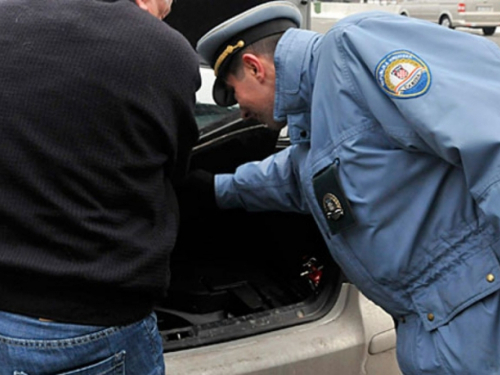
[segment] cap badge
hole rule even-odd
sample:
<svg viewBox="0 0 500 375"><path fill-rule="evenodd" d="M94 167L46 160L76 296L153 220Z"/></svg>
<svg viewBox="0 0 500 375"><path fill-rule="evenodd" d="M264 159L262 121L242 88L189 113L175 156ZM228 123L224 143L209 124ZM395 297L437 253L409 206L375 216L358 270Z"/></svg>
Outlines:
<svg viewBox="0 0 500 375"><path fill-rule="evenodd" d="M323 196L323 208L327 219L336 221L340 219L344 215L344 211L340 202L338 198L334 194L328 193Z"/></svg>
<svg viewBox="0 0 500 375"><path fill-rule="evenodd" d="M245 42L243 40L239 40L235 45L228 45L225 49L219 56L216 61L214 65L214 72L215 76L218 76L218 73L220 66L227 57L236 51L245 46Z"/></svg>
<svg viewBox="0 0 500 375"><path fill-rule="evenodd" d="M429 90L431 83L431 76L430 71L426 63L420 58L412 52L405 50L400 50L389 53L381 60L376 67L375 74L378 84L383 91L391 97L400 99L413 98L423 95Z"/></svg>

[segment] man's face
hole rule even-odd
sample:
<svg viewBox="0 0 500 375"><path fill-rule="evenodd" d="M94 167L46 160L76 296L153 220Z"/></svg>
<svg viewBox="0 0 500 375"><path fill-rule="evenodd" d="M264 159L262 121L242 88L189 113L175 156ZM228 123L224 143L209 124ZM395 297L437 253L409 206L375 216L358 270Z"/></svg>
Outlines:
<svg viewBox="0 0 500 375"><path fill-rule="evenodd" d="M173 0L136 0L137 5L157 18L162 20L170 13Z"/></svg>
<svg viewBox="0 0 500 375"><path fill-rule="evenodd" d="M282 128L285 124L276 122L273 115L274 109L275 83L274 68L274 63L261 59L257 64L245 64L241 73L237 75L229 74L226 78L226 84L234 90L235 97L240 107L241 117L245 120L254 119L265 124L271 129L278 130Z"/></svg>

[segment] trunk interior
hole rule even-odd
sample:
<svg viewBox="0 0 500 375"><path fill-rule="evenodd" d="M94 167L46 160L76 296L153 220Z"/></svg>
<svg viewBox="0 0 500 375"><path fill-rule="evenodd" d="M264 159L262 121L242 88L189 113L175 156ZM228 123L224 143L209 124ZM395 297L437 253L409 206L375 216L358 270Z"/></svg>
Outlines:
<svg viewBox="0 0 500 375"><path fill-rule="evenodd" d="M341 273L331 258L311 217L307 215L274 212L258 213L248 213L241 210L223 210L214 212L202 212L194 217L182 218L179 238L171 260L171 284L168 297L157 306L158 323L163 339L165 351L172 351L235 339L306 322L317 319L327 313L335 302L341 281ZM191 169L201 168L216 173L230 172L245 161L259 160L277 150L278 134L260 125L248 125L235 120L231 125L215 130L205 129L202 133L201 144L195 149L191 163Z"/></svg>

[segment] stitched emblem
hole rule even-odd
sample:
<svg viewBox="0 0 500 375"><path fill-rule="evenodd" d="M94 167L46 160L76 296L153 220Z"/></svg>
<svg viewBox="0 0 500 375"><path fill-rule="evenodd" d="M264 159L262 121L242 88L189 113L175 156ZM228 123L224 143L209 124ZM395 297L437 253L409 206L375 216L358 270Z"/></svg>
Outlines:
<svg viewBox="0 0 500 375"><path fill-rule="evenodd" d="M431 83L431 76L430 71L426 63L420 58L412 52L404 50L398 50L388 54L379 62L375 71L375 75L377 79L378 84L385 93L392 97L400 99L414 98L423 95L429 90Z"/></svg>

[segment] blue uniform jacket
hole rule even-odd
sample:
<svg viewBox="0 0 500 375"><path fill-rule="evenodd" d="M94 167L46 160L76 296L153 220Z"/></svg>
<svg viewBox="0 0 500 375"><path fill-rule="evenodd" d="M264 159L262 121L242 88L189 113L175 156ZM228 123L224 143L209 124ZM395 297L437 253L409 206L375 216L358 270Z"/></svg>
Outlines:
<svg viewBox="0 0 500 375"><path fill-rule="evenodd" d="M249 210L278 210L312 213L334 258L351 281L367 296L400 321L398 328L398 358L404 374L500 374L500 263L500 50L484 37L449 29L426 22L381 12L369 12L345 18L324 35L304 30L288 30L278 44L275 57L276 75L275 119L287 121L293 145L263 161L242 165L234 175L216 175L217 202L221 208L243 207ZM316 198L312 180L317 174L333 163L337 166L338 177L356 219L354 226L332 231L323 206Z"/></svg>

